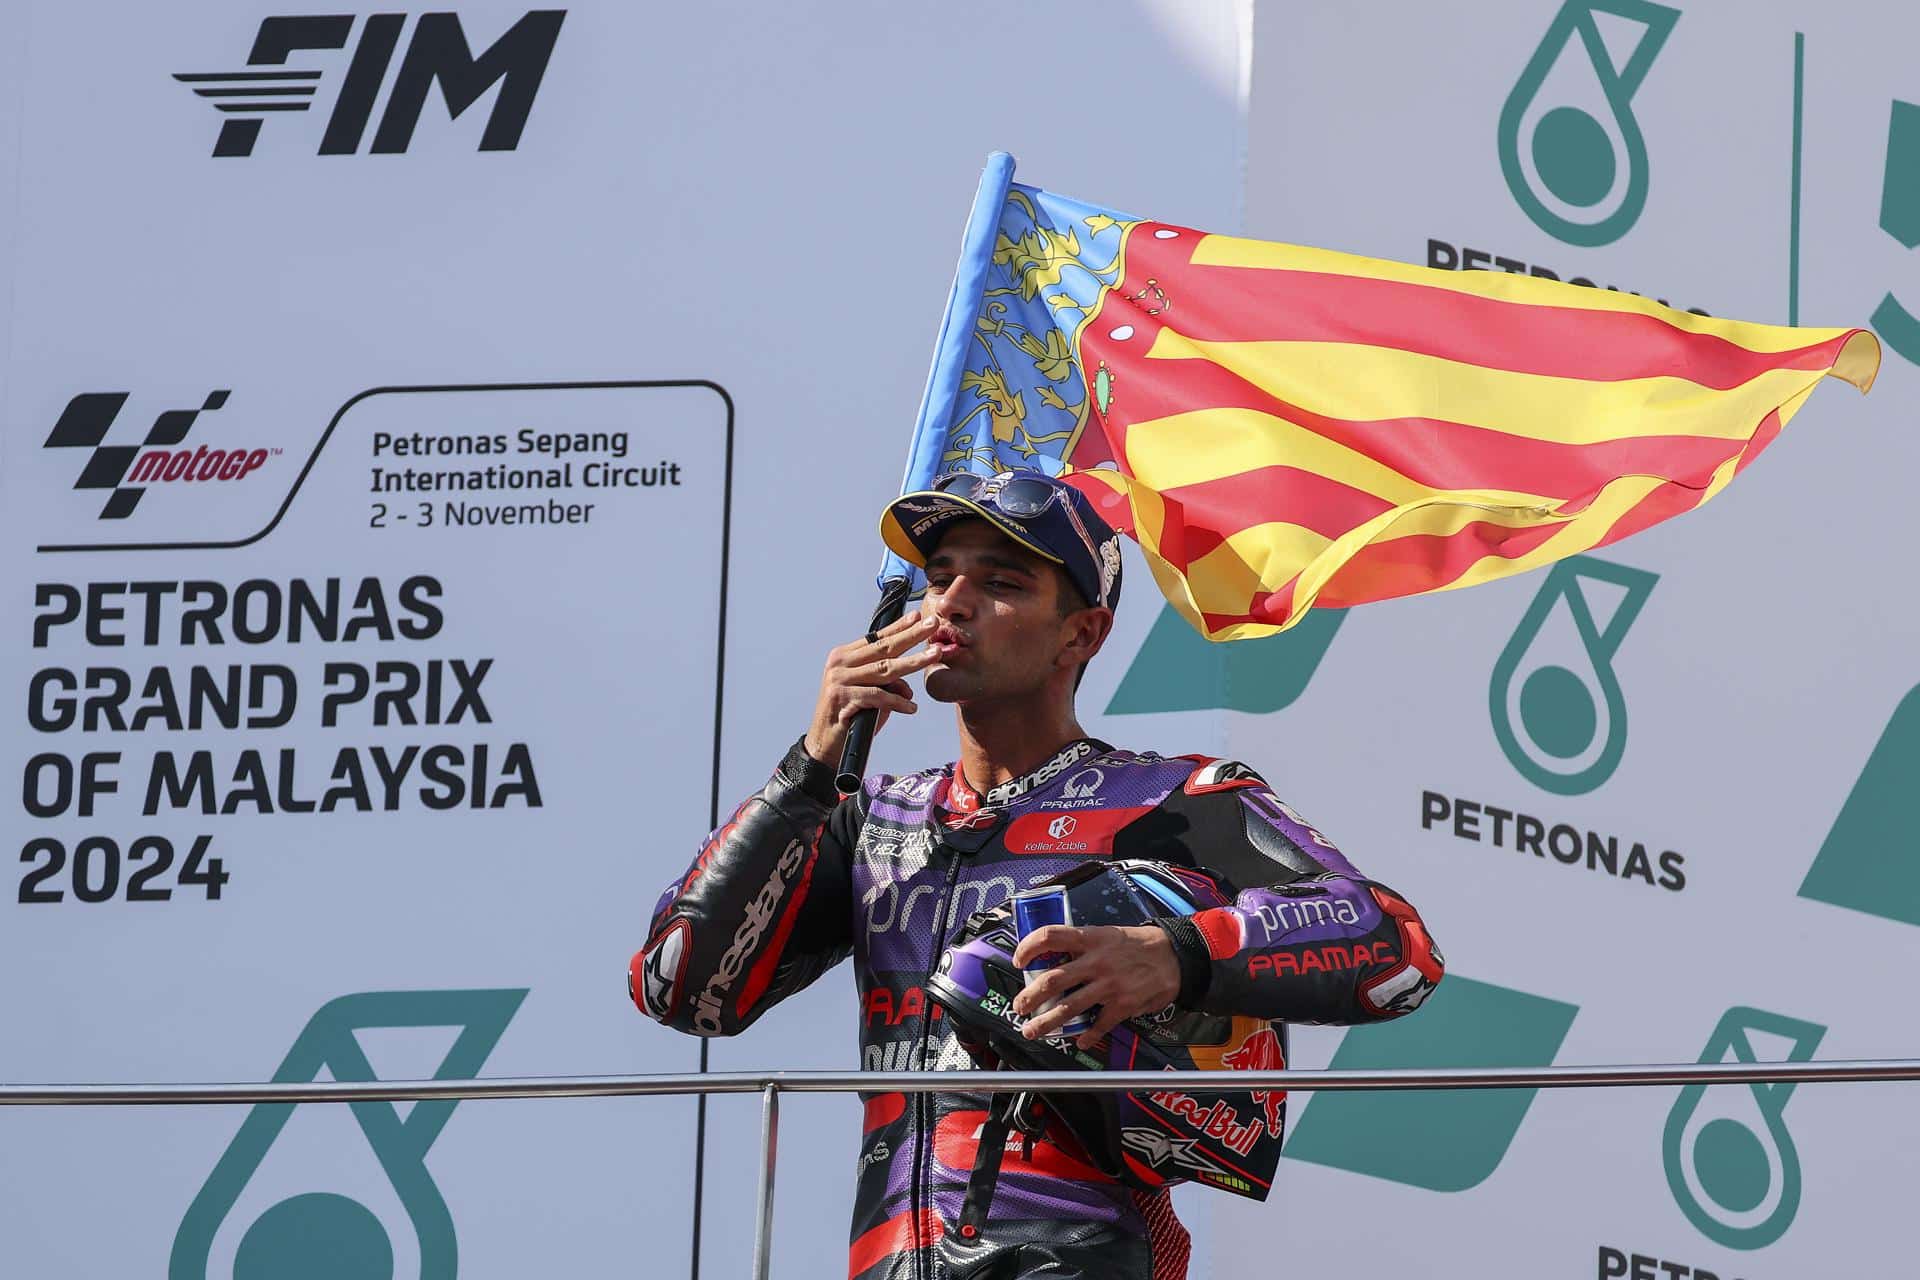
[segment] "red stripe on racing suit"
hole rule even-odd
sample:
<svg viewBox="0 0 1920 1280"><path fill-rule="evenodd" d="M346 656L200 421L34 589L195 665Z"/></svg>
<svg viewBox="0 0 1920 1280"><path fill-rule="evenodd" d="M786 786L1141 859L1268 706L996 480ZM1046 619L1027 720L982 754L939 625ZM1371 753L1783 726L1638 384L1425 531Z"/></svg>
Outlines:
<svg viewBox="0 0 1920 1280"><path fill-rule="evenodd" d="M631 973L635 1001L656 1020L697 1035L731 1035L850 955L855 958L862 1060L867 1069L953 1069L972 1065L923 987L940 952L967 916L1088 857L1137 857L1208 868L1237 887L1233 906L1171 924L1186 1007L1307 1022L1358 1023L1411 1011L1440 978L1440 959L1406 899L1367 879L1242 765L1123 752L1081 740L1020 779L950 805L951 766L898 778L876 777L844 800L833 791L831 771L795 746L769 780L698 850L692 869L662 895ZM963 1243L953 1230L971 1166L969 1113L984 1113L986 1097L960 1093L868 1095L855 1197L849 1273L865 1280L967 1280L1043 1269L1132 1280L1178 1280L1188 1245L1164 1193L1141 1196L1041 1139L1031 1159L1008 1159L981 1238ZM1030 821L1018 827L1021 849L1007 848L1016 821L1030 815L1071 816L1098 841L1069 834L1044 848Z"/></svg>

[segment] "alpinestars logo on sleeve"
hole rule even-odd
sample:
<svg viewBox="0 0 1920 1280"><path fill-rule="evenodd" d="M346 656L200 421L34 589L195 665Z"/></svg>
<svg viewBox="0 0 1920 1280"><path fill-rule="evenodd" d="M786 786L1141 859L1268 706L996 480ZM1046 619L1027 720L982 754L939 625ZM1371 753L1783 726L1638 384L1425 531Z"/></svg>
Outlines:
<svg viewBox="0 0 1920 1280"><path fill-rule="evenodd" d="M1411 965L1406 965L1367 993L1366 997L1376 1011L1384 1015L1403 1015L1418 1009L1436 988L1437 982Z"/></svg>
<svg viewBox="0 0 1920 1280"><path fill-rule="evenodd" d="M669 1019L678 1006L686 961L686 950L691 930L691 922L683 918L668 929L643 953L639 966L639 994L644 1011L659 1021Z"/></svg>
<svg viewBox="0 0 1920 1280"><path fill-rule="evenodd" d="M247 446L186 448L180 446L201 414L217 411L228 401L229 390L214 390L197 409L176 409L160 412L138 445L107 445L102 443L130 395L124 392L81 393L70 400L44 444L49 449L85 448L90 451L72 488L79 490L111 490L98 518L117 521L131 515L149 485L166 482L231 481L245 479L281 450Z"/></svg>
<svg viewBox="0 0 1920 1280"><path fill-rule="evenodd" d="M808 848L797 840L789 843L758 894L748 907L746 916L735 931L732 942L696 999L693 1023L698 1034L719 1035L723 1028L723 1001L742 971L755 959L769 926L806 861ZM735 1017L745 1011L736 1006Z"/></svg>

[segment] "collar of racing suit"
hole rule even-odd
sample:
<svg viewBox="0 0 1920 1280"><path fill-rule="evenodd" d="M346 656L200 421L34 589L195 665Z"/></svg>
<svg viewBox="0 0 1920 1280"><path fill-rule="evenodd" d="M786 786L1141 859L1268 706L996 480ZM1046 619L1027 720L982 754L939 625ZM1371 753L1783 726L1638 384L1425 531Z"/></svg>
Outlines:
<svg viewBox="0 0 1920 1280"><path fill-rule="evenodd" d="M1049 782L1075 763L1114 750L1109 744L1093 738L1079 738L1067 744L1052 756L1025 774L998 784L981 794L968 783L958 761L952 767L950 784L944 799L946 808L957 813L971 813L983 807L1000 807Z"/></svg>

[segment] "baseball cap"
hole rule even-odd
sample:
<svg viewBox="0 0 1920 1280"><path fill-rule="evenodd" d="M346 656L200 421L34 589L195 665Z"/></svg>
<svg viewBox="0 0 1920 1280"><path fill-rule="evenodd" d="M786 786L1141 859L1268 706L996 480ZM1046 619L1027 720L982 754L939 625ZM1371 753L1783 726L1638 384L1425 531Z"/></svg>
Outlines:
<svg viewBox="0 0 1920 1280"><path fill-rule="evenodd" d="M904 560L923 568L949 523L966 518L981 518L1023 547L1060 566L1089 603L1114 609L1119 597L1121 578L1120 539L1079 489L1038 471L1018 470L988 476L960 471L940 477L929 489L905 494L889 504L881 515L881 534L887 546Z"/></svg>

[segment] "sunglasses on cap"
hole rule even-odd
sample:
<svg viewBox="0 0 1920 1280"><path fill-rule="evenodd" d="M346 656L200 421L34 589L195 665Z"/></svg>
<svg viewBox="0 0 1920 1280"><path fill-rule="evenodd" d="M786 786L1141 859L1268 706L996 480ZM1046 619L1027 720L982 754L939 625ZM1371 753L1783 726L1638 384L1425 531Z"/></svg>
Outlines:
<svg viewBox="0 0 1920 1280"><path fill-rule="evenodd" d="M985 476L970 472L954 472L938 478L930 486L933 491L984 504L990 503L1010 516L1028 518L1041 514L1052 502L1064 496L1064 491L1057 486L1036 478Z"/></svg>

